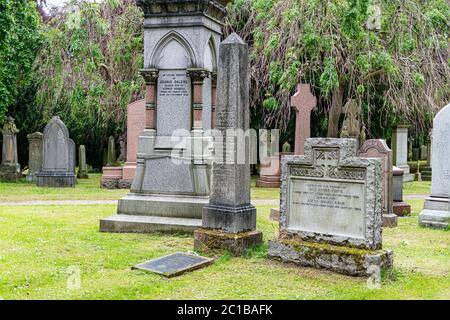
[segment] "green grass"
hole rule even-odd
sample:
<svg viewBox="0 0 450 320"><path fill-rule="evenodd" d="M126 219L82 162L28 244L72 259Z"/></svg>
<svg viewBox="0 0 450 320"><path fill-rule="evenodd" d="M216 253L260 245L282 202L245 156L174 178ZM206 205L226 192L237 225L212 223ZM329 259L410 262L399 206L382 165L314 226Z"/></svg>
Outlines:
<svg viewBox="0 0 450 320"><path fill-rule="evenodd" d="M100 188L100 182L101 174L89 174L90 179L78 179L75 188L39 188L33 183L22 180L18 182L0 182L0 201L8 202L38 200L116 200L130 192L128 189L119 189L111 190ZM256 177L252 177L252 192L251 194L253 199L279 199L279 188L255 188Z"/></svg>
<svg viewBox="0 0 450 320"><path fill-rule="evenodd" d="M403 191L404 195L429 195L431 190L431 181L423 181L421 182L415 181L411 182L408 182L403 184Z"/></svg>
<svg viewBox="0 0 450 320"><path fill-rule="evenodd" d="M413 216L399 219L399 227L384 230L384 247L394 250L394 276L384 279L380 289L368 289L365 279L345 276L326 271L298 267L266 259L267 241L276 237L278 225L268 219L270 206L258 206L258 229L264 232L264 245L243 257L233 258L226 254L218 258L214 265L176 278L167 279L157 275L130 269L135 264L169 253L192 250L193 242L192 236L154 234L114 234L98 232L99 219L114 213L116 209L115 205L13 206L0 206L0 296L4 299L450 299L449 257L450 232L421 228L417 225L417 214L423 202L419 200L413 206ZM81 271L81 289L67 289L67 269L75 266Z"/></svg>

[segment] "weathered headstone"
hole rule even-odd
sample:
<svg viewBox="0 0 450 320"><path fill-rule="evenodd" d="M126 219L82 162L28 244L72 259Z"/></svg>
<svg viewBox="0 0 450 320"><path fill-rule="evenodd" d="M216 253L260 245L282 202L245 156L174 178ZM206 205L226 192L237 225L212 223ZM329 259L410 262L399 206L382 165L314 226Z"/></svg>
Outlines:
<svg viewBox="0 0 450 320"><path fill-rule="evenodd" d="M392 152L383 139L371 139L365 141L359 152L359 156L365 158L378 158L381 160L382 168L382 179L381 183L382 189L383 223L383 227L393 227L397 226L397 216L393 212L393 177L392 156Z"/></svg>
<svg viewBox="0 0 450 320"><path fill-rule="evenodd" d="M115 144L115 139L112 135L108 138L107 159L107 164L102 169L101 186L102 188L113 189L117 188L119 180L122 179L122 166L117 162Z"/></svg>
<svg viewBox="0 0 450 320"><path fill-rule="evenodd" d="M450 104L441 109L435 117L433 121L433 126L432 165L433 171L432 180L431 195L425 200L424 209L419 216L419 223L421 226L437 228L448 228L450 221L450 163L449 159L450 141Z"/></svg>
<svg viewBox="0 0 450 320"><path fill-rule="evenodd" d="M392 267L393 261L392 252L382 249L382 218L381 185L382 177L380 160L357 157L358 141L353 139L316 138L307 140L304 156L284 156L282 162L281 206L279 238L275 241L269 241L268 257L305 266L329 269L340 273L365 276L371 274L373 269L388 269Z"/></svg>
<svg viewBox="0 0 450 320"><path fill-rule="evenodd" d="M316 97L311 93L310 84L298 84L296 93L291 97L291 106L295 108L296 114L295 141L294 154L299 155L304 154L304 146L306 139L310 137L311 133L310 124L311 111L316 107Z"/></svg>
<svg viewBox="0 0 450 320"><path fill-rule="evenodd" d="M361 109L360 107L355 99L349 99L344 106L344 112L345 116L341 131L341 138L353 138L358 140L358 143L360 143L361 127Z"/></svg>
<svg viewBox="0 0 450 320"><path fill-rule="evenodd" d="M123 133L123 134L119 136L119 144L120 148L119 152L119 156L117 160L117 162L121 163L125 162L126 158L127 148L126 144L127 142L127 133Z"/></svg>
<svg viewBox="0 0 450 320"><path fill-rule="evenodd" d="M17 134L19 131L16 126L14 122L14 118L8 117L3 127L2 132L3 136L2 151L2 159L0 167L0 180L9 180L16 181L20 179L22 175L18 161L17 144Z"/></svg>
<svg viewBox="0 0 450 320"><path fill-rule="evenodd" d="M404 173L403 169L394 166L393 169L393 212L398 216L405 216L411 214L411 206L403 201L403 177Z"/></svg>
<svg viewBox="0 0 450 320"><path fill-rule="evenodd" d="M427 162L426 166L422 169L421 174L422 172L422 180L425 181L431 181L432 179L432 164L431 166L432 160L432 132L430 131L427 144L427 156L426 158Z"/></svg>
<svg viewBox="0 0 450 320"><path fill-rule="evenodd" d="M140 71L146 84L145 128L139 136L135 175L131 187L131 193L119 200L117 215L101 220L100 225L102 231L121 232L148 232L159 231L192 232L201 225L202 209L208 202L210 190L210 160L207 155L211 152L212 138L211 134L215 75L217 68L217 50L222 33L222 25L226 11L225 6L228 1L174 0L167 4L154 0L137 0L136 4L144 11L144 68Z"/></svg>
<svg viewBox="0 0 450 320"><path fill-rule="evenodd" d="M79 155L78 159L79 163L77 177L79 179L87 179L89 178L87 170L86 155L86 150L84 145L80 145L79 148Z"/></svg>
<svg viewBox="0 0 450 320"><path fill-rule="evenodd" d="M37 173L41 170L42 166L42 142L43 134L39 132L26 135L29 142L29 151L28 170L28 174L26 178L27 181L31 181L35 182Z"/></svg>
<svg viewBox="0 0 450 320"><path fill-rule="evenodd" d="M36 176L36 183L38 187L74 187L76 182L75 171L75 144L69 137L68 129L58 116L54 116L49 122L45 128L43 134L43 155L42 168Z"/></svg>
<svg viewBox="0 0 450 320"><path fill-rule="evenodd" d="M235 255L240 255L249 247L260 245L262 241L262 233L256 230L256 209L250 202L250 176L249 163L239 163L237 151L239 147L236 141L230 143L225 144L221 141L220 145L226 145L221 158L217 157L213 163L212 188L209 203L203 208L202 227L194 232L194 245L196 249L226 249ZM228 131L237 130L248 131L250 122L249 105L248 46L236 33L232 33L220 44L218 78L216 117L216 128L226 140ZM233 159L230 163L226 160Z"/></svg>
<svg viewBox="0 0 450 320"><path fill-rule="evenodd" d="M260 139L259 143L260 149L260 176L256 183L256 187L272 188L276 188L280 186L280 163L279 142L279 130L271 130L261 129L259 131Z"/></svg>
<svg viewBox="0 0 450 320"><path fill-rule="evenodd" d="M393 160L394 165L404 170L404 174L403 179L404 182L413 181L414 179L414 175L410 173L410 168L407 163L408 153L408 126L404 125L401 125L393 130L392 142Z"/></svg>

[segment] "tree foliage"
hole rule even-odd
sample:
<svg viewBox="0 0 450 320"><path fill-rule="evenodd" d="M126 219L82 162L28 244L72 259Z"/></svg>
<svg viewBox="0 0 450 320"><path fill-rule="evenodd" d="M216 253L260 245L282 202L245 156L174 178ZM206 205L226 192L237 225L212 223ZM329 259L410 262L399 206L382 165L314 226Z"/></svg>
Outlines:
<svg viewBox="0 0 450 320"><path fill-rule="evenodd" d="M36 5L35 1L23 0L2 0L0 3L0 125L4 121L7 111L12 109L23 89L28 85L33 64L41 42L40 29L40 19L36 9Z"/></svg>
<svg viewBox="0 0 450 320"><path fill-rule="evenodd" d="M334 1L312 0L237 0L229 7L228 32L235 31L242 35L251 47L251 105L261 113L265 126L287 127L291 112L289 100L298 82L311 83L320 102L317 113L330 116L331 121L318 121L315 131L320 134L336 135L340 112L345 101L350 98L356 98L364 113L363 124L369 137L381 137L389 135L388 127L403 122L411 124L414 131L425 131L430 125L434 113L450 101L450 62L449 58L450 8L447 0L418 1L414 0L340 0ZM381 10L381 26L380 30L368 27L367 22L371 17L376 4Z"/></svg>
<svg viewBox="0 0 450 320"><path fill-rule="evenodd" d="M44 28L45 44L36 61L36 76L39 82L39 86L36 99L38 108L32 112L42 114L43 123L47 122L53 115L59 115L69 128L71 136L77 144L86 144L89 162L99 168L102 164L102 150L106 145L107 137L112 134L117 138L125 131L126 108L128 104L141 96L143 92L143 82L138 71L143 65L142 12L130 0L109 0L98 4L82 0L70 1L63 10L53 15Z"/></svg>

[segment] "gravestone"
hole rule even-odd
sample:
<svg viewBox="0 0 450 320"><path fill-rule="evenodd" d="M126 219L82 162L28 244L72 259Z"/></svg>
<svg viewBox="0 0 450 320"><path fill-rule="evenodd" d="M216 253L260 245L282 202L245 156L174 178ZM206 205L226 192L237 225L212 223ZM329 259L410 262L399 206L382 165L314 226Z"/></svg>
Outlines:
<svg viewBox="0 0 450 320"><path fill-rule="evenodd" d="M296 113L295 141L294 154L300 155L304 153L304 145L307 138L309 138L311 133L310 124L311 111L315 108L317 102L315 96L311 93L310 84L298 84L296 93L291 97L291 106L295 109Z"/></svg>
<svg viewBox="0 0 450 320"><path fill-rule="evenodd" d="M401 125L393 130L392 140L393 162L395 166L400 168L404 170L403 181L405 182L414 181L414 175L410 173L410 168L407 163L408 153L408 126L404 125Z"/></svg>
<svg viewBox="0 0 450 320"><path fill-rule="evenodd" d="M86 150L84 145L80 145L79 148L79 155L78 159L79 163L77 178L80 179L87 179L89 178L87 170L86 157Z"/></svg>
<svg viewBox="0 0 450 320"><path fill-rule="evenodd" d="M127 133L123 133L125 134L120 135L119 140L120 149L119 158L118 156L117 162L121 163L125 162L126 158L127 147L126 145L127 137Z"/></svg>
<svg viewBox="0 0 450 320"><path fill-rule="evenodd" d="M0 167L0 180L12 181L16 181L20 179L22 175L18 161L17 144L17 134L19 131L16 126L12 117L7 117L7 118L2 130L3 137L2 150L2 159Z"/></svg>
<svg viewBox="0 0 450 320"><path fill-rule="evenodd" d="M432 132L430 132L427 144L427 149L426 147L427 154L426 158L427 162L426 166L421 170L421 174L423 182L424 181L431 181L432 179L432 168L431 164L432 160Z"/></svg>
<svg viewBox="0 0 450 320"><path fill-rule="evenodd" d="M225 249L236 255L240 255L248 248L260 245L262 241L262 233L256 230L256 209L250 202L250 164L246 161L239 161L238 150L241 146L242 141L228 139L229 131L249 130L250 119L249 104L248 46L236 33L232 33L220 44L218 78L217 86L216 128L221 134L222 141L214 141L216 152L212 172L212 188L209 203L203 208L202 227L194 232L194 246L196 250ZM217 152L221 146L225 146L222 153Z"/></svg>
<svg viewBox="0 0 450 320"><path fill-rule="evenodd" d="M273 188L278 188L280 185L280 164L279 141L279 130L271 130L261 129L259 131L260 139L259 143L260 149L260 176L256 183L256 187Z"/></svg>
<svg viewBox="0 0 450 320"><path fill-rule="evenodd" d="M382 179L381 183L382 189L383 223L383 227L393 227L397 226L397 216L393 212L393 177L392 156L392 152L383 139L369 139L364 142L359 152L359 156L365 158L378 158L381 160L382 168Z"/></svg>
<svg viewBox="0 0 450 320"><path fill-rule="evenodd" d="M119 200L117 215L101 220L100 227L102 231L119 232L151 232L156 231L191 232L201 226L202 208L208 202L210 190L212 136L210 132L212 128L214 85L217 68L217 50L222 33L221 29L226 11L225 6L229 1L172 0L167 5L157 0L137 0L136 4L144 11L144 67L141 72L146 84L145 105L145 128L139 136L135 173L129 194Z"/></svg>
<svg viewBox="0 0 450 320"><path fill-rule="evenodd" d="M433 126L432 165L433 171L432 180L431 195L425 200L424 209L419 216L419 224L422 226L436 228L448 228L450 221L450 163L449 159L450 141L450 103L438 112L433 121Z"/></svg>
<svg viewBox="0 0 450 320"><path fill-rule="evenodd" d="M115 139L112 135L108 139L107 158L107 164L102 168L101 187L108 189L113 189L118 188L118 183L121 178L122 180L122 166L117 162L115 144Z"/></svg>
<svg viewBox="0 0 450 320"><path fill-rule="evenodd" d="M340 138L352 138L357 139L359 144L361 142L360 138L361 132L361 109L355 99L349 99L344 106L344 112L345 116L341 131Z"/></svg>
<svg viewBox="0 0 450 320"><path fill-rule="evenodd" d="M285 156L282 161L282 175L279 238L275 241L269 241L268 255L272 258L300 265L327 269L346 274L358 276L368 276L372 269L390 269L393 263L392 252L382 249L382 211L381 190L382 173L380 159L357 157L358 143L356 139L315 138L307 140L304 156Z"/></svg>
<svg viewBox="0 0 450 320"><path fill-rule="evenodd" d="M68 129L58 116L54 116L49 122L45 128L43 134L43 156L42 167L36 176L36 183L38 187L74 187L76 182L75 171L75 143L69 137Z"/></svg>
<svg viewBox="0 0 450 320"><path fill-rule="evenodd" d="M145 99L142 99L128 105L127 110L127 142L126 161L123 167L122 175L122 179L119 180L118 187L121 188L130 188L131 186L136 169L136 166L138 143L139 136L145 128L145 118L146 106Z"/></svg>
<svg viewBox="0 0 450 320"><path fill-rule="evenodd" d="M41 170L42 166L42 142L43 134L39 132L26 135L29 142L29 153L28 170L28 174L26 178L27 181L31 181L35 182L37 173Z"/></svg>
<svg viewBox="0 0 450 320"><path fill-rule="evenodd" d="M159 274L169 278L181 275L181 274L192 271L211 265L214 261L214 259L204 257L192 254L177 252L169 255L151 260L137 265L132 268L147 271Z"/></svg>
<svg viewBox="0 0 450 320"><path fill-rule="evenodd" d="M411 212L411 206L403 201L403 177L404 173L403 169L394 166L393 169L393 211L395 215L400 216L408 216Z"/></svg>

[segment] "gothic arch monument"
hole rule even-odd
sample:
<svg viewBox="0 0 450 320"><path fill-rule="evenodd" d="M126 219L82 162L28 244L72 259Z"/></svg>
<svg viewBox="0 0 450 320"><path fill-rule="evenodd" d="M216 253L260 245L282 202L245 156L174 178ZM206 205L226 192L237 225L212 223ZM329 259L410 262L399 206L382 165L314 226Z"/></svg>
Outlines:
<svg viewBox="0 0 450 320"><path fill-rule="evenodd" d="M132 182L130 194L119 200L118 214L100 221L100 230L107 232L148 232L159 231L192 232L201 226L202 208L209 201L210 188L212 137L208 134L214 125L214 117L216 90L217 51L222 35L221 28L226 11L225 6L230 1L190 0L136 0L137 5L144 10L144 68L140 71L146 83L146 94L145 129L139 136L135 175Z"/></svg>

